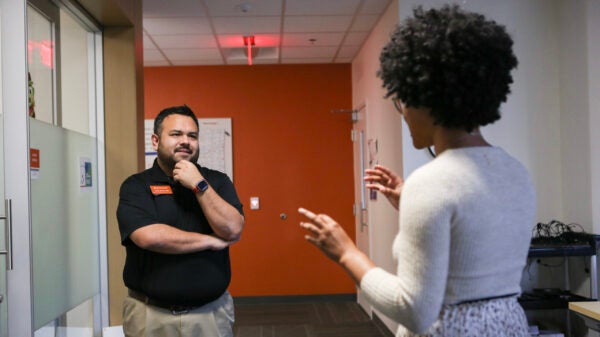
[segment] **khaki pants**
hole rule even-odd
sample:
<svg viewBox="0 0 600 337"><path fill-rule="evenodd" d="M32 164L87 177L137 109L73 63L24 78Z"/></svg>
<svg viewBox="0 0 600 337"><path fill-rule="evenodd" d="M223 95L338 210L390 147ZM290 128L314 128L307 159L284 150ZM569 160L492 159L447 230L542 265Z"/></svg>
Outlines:
<svg viewBox="0 0 600 337"><path fill-rule="evenodd" d="M129 296L125 298L123 308L123 329L126 337L233 337L234 309L232 298L227 290L221 297L214 301L196 309L182 314L174 314L169 310L148 305Z"/></svg>

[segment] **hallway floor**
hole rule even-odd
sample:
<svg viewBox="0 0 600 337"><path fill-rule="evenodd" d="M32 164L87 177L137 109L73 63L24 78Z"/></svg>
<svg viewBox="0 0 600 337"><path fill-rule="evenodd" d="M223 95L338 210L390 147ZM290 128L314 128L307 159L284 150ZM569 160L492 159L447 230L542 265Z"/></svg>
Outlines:
<svg viewBox="0 0 600 337"><path fill-rule="evenodd" d="M385 337L394 336L386 328L376 325L356 302L346 301L337 302L309 302L299 303L235 304L236 320L234 331L234 337Z"/></svg>

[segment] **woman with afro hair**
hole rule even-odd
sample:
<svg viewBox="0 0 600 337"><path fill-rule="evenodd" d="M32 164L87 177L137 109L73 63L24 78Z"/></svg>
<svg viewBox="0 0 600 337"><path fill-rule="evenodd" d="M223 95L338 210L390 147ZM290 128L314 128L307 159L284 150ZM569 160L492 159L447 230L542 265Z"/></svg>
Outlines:
<svg viewBox="0 0 600 337"><path fill-rule="evenodd" d="M529 336L526 317L517 301L522 271L526 261L535 213L535 194L529 174L521 164L502 149L489 144L480 133L480 127L494 122L500 118L499 105L506 100L512 81L511 71L518 64L512 50L513 41L503 26L479 14L465 11L456 6L447 5L438 9L415 8L413 16L398 26L380 56L381 67L378 73L387 92L409 128L414 147L418 149L433 147L437 157L412 173L405 181L383 165L365 171L366 187L383 193L399 213L400 229L391 249L397 262L397 272L393 274L378 267L356 246L335 220L324 214L317 214L302 208L298 211L309 220L300 224L307 232L306 239L343 267L359 286L362 293L375 308L400 324L396 336Z"/></svg>

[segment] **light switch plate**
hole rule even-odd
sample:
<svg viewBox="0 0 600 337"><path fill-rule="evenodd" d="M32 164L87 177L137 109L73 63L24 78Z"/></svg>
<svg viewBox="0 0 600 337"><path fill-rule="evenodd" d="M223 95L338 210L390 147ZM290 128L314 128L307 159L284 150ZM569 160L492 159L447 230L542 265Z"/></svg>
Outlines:
<svg viewBox="0 0 600 337"><path fill-rule="evenodd" d="M250 200L250 209L253 210L258 210L260 207L259 197L251 197Z"/></svg>

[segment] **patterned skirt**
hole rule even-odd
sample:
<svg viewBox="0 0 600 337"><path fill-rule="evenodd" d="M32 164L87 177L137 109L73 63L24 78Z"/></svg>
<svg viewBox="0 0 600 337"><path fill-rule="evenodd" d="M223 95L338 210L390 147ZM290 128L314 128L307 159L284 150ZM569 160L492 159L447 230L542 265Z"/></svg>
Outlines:
<svg viewBox="0 0 600 337"><path fill-rule="evenodd" d="M415 334L400 325L395 337L484 337L488 336L499 337L529 337L527 320L524 312L522 308L519 304L516 296L494 299L470 302L454 305L443 305L439 318L424 334Z"/></svg>

